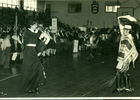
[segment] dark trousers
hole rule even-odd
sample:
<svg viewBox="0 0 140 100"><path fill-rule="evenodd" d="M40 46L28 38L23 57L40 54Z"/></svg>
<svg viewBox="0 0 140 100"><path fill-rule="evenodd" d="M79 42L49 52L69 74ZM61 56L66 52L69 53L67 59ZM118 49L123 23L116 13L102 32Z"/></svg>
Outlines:
<svg viewBox="0 0 140 100"><path fill-rule="evenodd" d="M116 88L119 88L124 87L128 89L130 89L131 88L130 75L128 72L129 71L124 71L123 73L119 72L117 75L116 80ZM124 82L123 87L121 83L123 82L123 84ZM123 80L123 81L122 82L122 80Z"/></svg>

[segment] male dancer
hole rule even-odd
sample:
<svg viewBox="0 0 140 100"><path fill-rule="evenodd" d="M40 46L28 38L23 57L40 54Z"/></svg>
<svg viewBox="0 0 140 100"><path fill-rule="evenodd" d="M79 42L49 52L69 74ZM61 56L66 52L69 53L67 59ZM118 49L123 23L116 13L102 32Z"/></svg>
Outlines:
<svg viewBox="0 0 140 100"><path fill-rule="evenodd" d="M132 27L131 25L126 25L122 23L121 24L119 19L119 24L121 33L122 35L120 41L119 47L118 60L117 58L118 63L116 67L116 90L112 92L119 92L123 91L130 92L135 90L133 89L132 89L130 81L130 74L128 73L129 69L130 63L133 62L133 67L134 65L134 63L138 56L138 53L134 44L134 38L133 38L131 33ZM123 76L124 81L124 85L122 88L121 83L121 76Z"/></svg>

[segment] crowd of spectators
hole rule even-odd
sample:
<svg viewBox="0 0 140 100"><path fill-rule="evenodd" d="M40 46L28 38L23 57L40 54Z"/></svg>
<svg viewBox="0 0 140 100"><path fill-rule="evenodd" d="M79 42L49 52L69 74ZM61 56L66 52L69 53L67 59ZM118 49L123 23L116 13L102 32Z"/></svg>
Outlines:
<svg viewBox="0 0 140 100"><path fill-rule="evenodd" d="M107 55L112 54L116 55L120 37L120 33L119 28L118 26L114 26L113 28L99 28L95 27L89 28L87 26L85 31L81 30L79 27L71 26L67 24L61 23L63 22L58 21L58 28L57 32L53 33L51 32L52 28L51 25L44 24L40 19L35 19L39 21L38 26L39 30L45 32L50 38L50 40L42 54L43 57L47 57L54 56L58 53L61 52L71 52L76 53L80 52L85 51L90 54L91 50L89 49L89 45L94 44L96 44L96 49L94 50L94 54L92 55L92 59L98 53L101 55ZM25 14L22 18L19 17L18 21L19 21L17 26L15 26L15 16L10 18L5 14L7 13L2 11L4 10L1 10L1 15L0 20L9 18L9 23L5 20L4 21L0 23L0 47L1 45L0 54L0 65L5 67L3 68L8 68L10 67L10 63L13 64L16 62L22 62L22 58L24 57L23 53L24 49L24 34L26 30L28 24L27 24L29 17L31 18L39 18L39 16L35 17L35 13L34 12L32 16L25 16L29 14L25 10L24 13L19 12L18 11L19 15ZM21 23L23 22L20 20L26 20L25 23ZM8 11L14 11L10 9L5 10ZM43 13L41 12L38 14L40 15ZM16 9L15 12L17 12Z"/></svg>

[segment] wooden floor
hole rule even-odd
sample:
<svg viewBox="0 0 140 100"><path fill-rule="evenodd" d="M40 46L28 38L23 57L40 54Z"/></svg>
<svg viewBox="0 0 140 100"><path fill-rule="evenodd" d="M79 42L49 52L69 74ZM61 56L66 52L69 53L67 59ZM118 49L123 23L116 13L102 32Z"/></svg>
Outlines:
<svg viewBox="0 0 140 100"><path fill-rule="evenodd" d="M86 58L86 54L84 51L76 54L74 54L71 52L60 52L55 56L47 57L46 59L46 63L44 66L47 78L46 77L47 84L39 88L41 93L40 95L23 93L25 94L20 93L21 77L21 64L16 64L16 66L11 66L11 68L7 69L4 68L0 68L0 93L1 91L0 97L3 98L10 98L8 97L16 98L39 97L52 98L56 98L75 97L140 97L140 57L136 62L136 69L130 68L130 70L132 85L135 89L135 91L131 93L112 93L112 92L115 88L115 83L111 88L107 87L106 83L115 75L116 57L115 55L102 56L98 55L96 57L95 61L89 62ZM104 61L104 63L101 62Z"/></svg>

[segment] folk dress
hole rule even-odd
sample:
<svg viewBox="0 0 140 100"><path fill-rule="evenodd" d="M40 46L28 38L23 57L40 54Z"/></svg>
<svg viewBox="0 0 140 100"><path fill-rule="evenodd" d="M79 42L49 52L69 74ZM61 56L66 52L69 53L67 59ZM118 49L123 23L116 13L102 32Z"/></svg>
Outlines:
<svg viewBox="0 0 140 100"><path fill-rule="evenodd" d="M21 84L22 88L21 88L23 93L23 91L26 92L27 92L31 90L33 91L37 89L42 82L44 82L43 67L39 58L37 55L37 52L36 47L32 46L26 46L29 44L35 44L35 46L38 42L39 33L38 35L38 33L34 33L29 30L27 30L25 34L25 48L23 54L24 52L24 55L22 67L22 86Z"/></svg>

